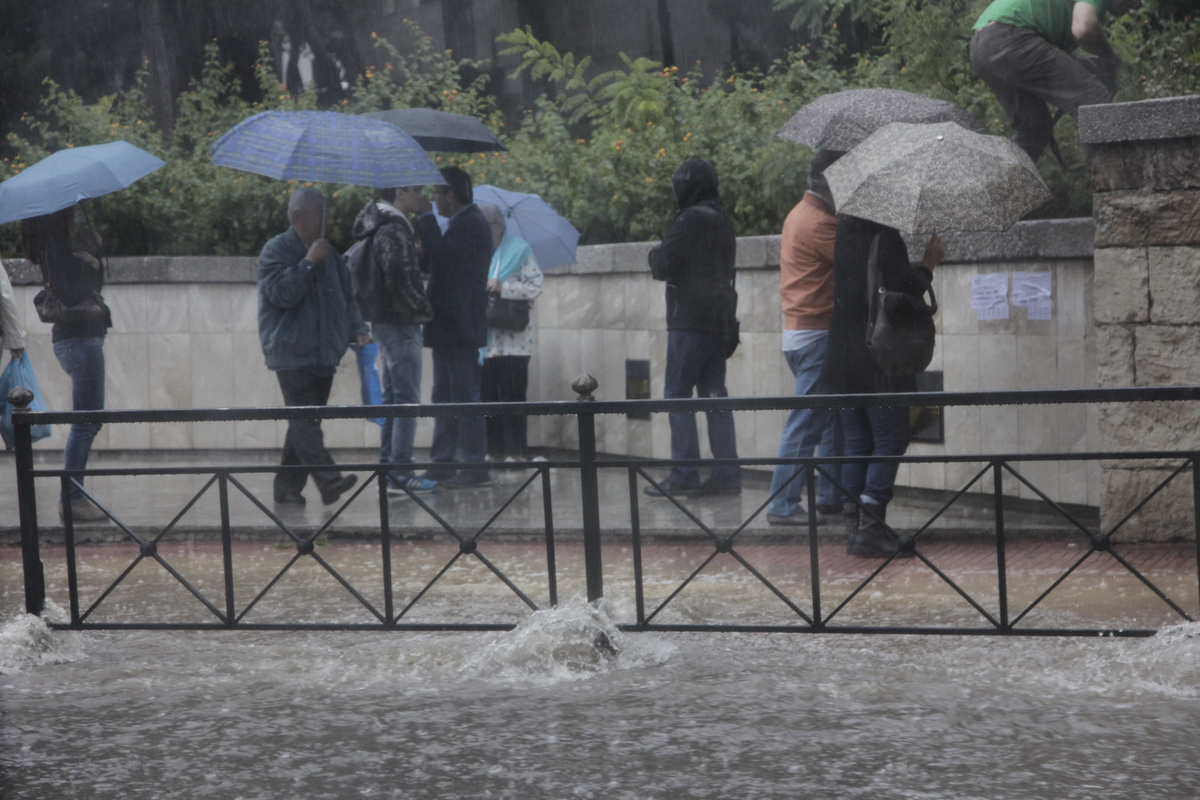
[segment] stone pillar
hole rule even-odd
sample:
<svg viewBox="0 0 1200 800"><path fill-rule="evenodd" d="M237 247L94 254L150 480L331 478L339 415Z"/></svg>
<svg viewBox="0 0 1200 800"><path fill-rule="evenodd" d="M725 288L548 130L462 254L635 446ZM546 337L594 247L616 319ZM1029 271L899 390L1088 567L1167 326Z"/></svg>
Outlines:
<svg viewBox="0 0 1200 800"><path fill-rule="evenodd" d="M1081 108L1079 116L1080 140L1091 148L1095 227L1094 312L1098 343L1097 379L1100 387L1184 385L1200 385L1200 95ZM1100 410L1100 444L1102 451L1183 448L1200 450L1200 409L1190 404L1112 404ZM1194 537L1191 474L1183 473L1124 526L1118 538L1156 541ZM1174 469L1166 463L1120 461L1104 463L1101 519L1106 529L1117 523Z"/></svg>

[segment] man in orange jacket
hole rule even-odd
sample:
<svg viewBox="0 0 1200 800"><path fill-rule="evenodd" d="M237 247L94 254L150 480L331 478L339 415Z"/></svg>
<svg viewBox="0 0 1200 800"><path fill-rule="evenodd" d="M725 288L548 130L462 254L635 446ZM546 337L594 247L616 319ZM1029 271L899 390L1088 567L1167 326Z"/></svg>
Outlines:
<svg viewBox="0 0 1200 800"><path fill-rule="evenodd" d="M837 151L819 150L810 165L809 189L785 220L781 242L781 294L784 319L783 350L789 367L795 377L795 396L823 394L824 390L820 377L826 356L829 324L833 309L833 259L837 221L831 193L823 175L824 170L843 154ZM835 415L825 408L791 410L785 423L779 450L779 458L811 457L820 443L822 455L840 454L840 438ZM774 471L771 489L772 499L767 509L767 522L774 525L806 525L809 517L799 501L805 480L800 476L788 482L801 468L794 465L778 465ZM839 491L826 480L821 480L817 511L840 512Z"/></svg>

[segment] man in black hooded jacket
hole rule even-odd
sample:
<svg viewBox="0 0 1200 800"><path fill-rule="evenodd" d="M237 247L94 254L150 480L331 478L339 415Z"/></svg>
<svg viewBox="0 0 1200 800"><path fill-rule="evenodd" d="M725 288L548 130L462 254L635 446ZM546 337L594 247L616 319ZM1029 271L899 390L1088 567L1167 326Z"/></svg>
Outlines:
<svg viewBox="0 0 1200 800"><path fill-rule="evenodd" d="M737 345L735 270L736 240L733 227L720 202L716 169L710 161L696 158L682 164L671 179L679 211L663 241L648 254L652 278L666 282L668 344L664 394L666 398L692 397L694 390L699 397L726 397L726 361ZM736 465L714 466L710 477L702 485L697 467L674 467L663 487L667 494L740 494L740 472ZM674 461L700 458L697 427L694 413L670 412L671 456ZM737 458L735 426L731 411L707 412L709 445L715 459ZM644 490L653 497L664 494L652 485Z"/></svg>

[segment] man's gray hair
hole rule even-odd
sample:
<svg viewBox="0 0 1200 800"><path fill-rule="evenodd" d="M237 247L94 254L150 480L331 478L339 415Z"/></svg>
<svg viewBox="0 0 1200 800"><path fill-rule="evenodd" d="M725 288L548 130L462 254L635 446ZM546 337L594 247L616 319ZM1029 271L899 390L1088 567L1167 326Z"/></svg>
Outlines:
<svg viewBox="0 0 1200 800"><path fill-rule="evenodd" d="M324 212L326 201L323 193L315 187L301 187L293 192L289 199L288 210L289 219L302 215L320 215Z"/></svg>
<svg viewBox="0 0 1200 800"><path fill-rule="evenodd" d="M481 211L490 224L499 224L502 230L506 231L506 223L503 209L497 205L493 204L480 204L479 207Z"/></svg>

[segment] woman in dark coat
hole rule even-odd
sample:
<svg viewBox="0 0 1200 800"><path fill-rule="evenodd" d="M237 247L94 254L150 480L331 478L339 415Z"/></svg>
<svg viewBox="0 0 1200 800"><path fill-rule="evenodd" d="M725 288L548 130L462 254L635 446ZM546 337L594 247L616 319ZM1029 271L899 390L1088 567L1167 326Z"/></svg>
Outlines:
<svg viewBox="0 0 1200 800"><path fill-rule="evenodd" d="M931 279L931 270L944 258L944 250L936 234L930 241L920 265L910 264L907 248L898 230L868 220L844 215L839 218L834 255L834 308L829 331L829 348L821 379L833 394L854 394L908 392L916 391L915 376L888 376L878 367L865 343L868 323L867 266L873 238L879 237L878 263L884 288L920 296ZM898 468L896 463L845 464L842 474L846 491L853 500L845 505L843 514L848 536L847 552L852 555L885 558L899 552L895 538L883 524ZM907 407L841 409L846 456L903 455L907 449L909 428Z"/></svg>
<svg viewBox="0 0 1200 800"><path fill-rule="evenodd" d="M72 380L72 410L99 410L104 408L105 380L104 338L111 323L111 313L100 296L104 276L101 264L93 254L73 246L75 206L54 213L21 221L21 234L27 258L41 268L44 280L66 309L63 318L53 324L52 339L55 355ZM72 423L64 450L64 470L83 470L86 466L93 440L101 423ZM62 500L59 514L69 504L73 522L105 521L108 517L82 494L83 477L75 477ZM93 232L90 244L94 250L99 247L99 238Z"/></svg>

